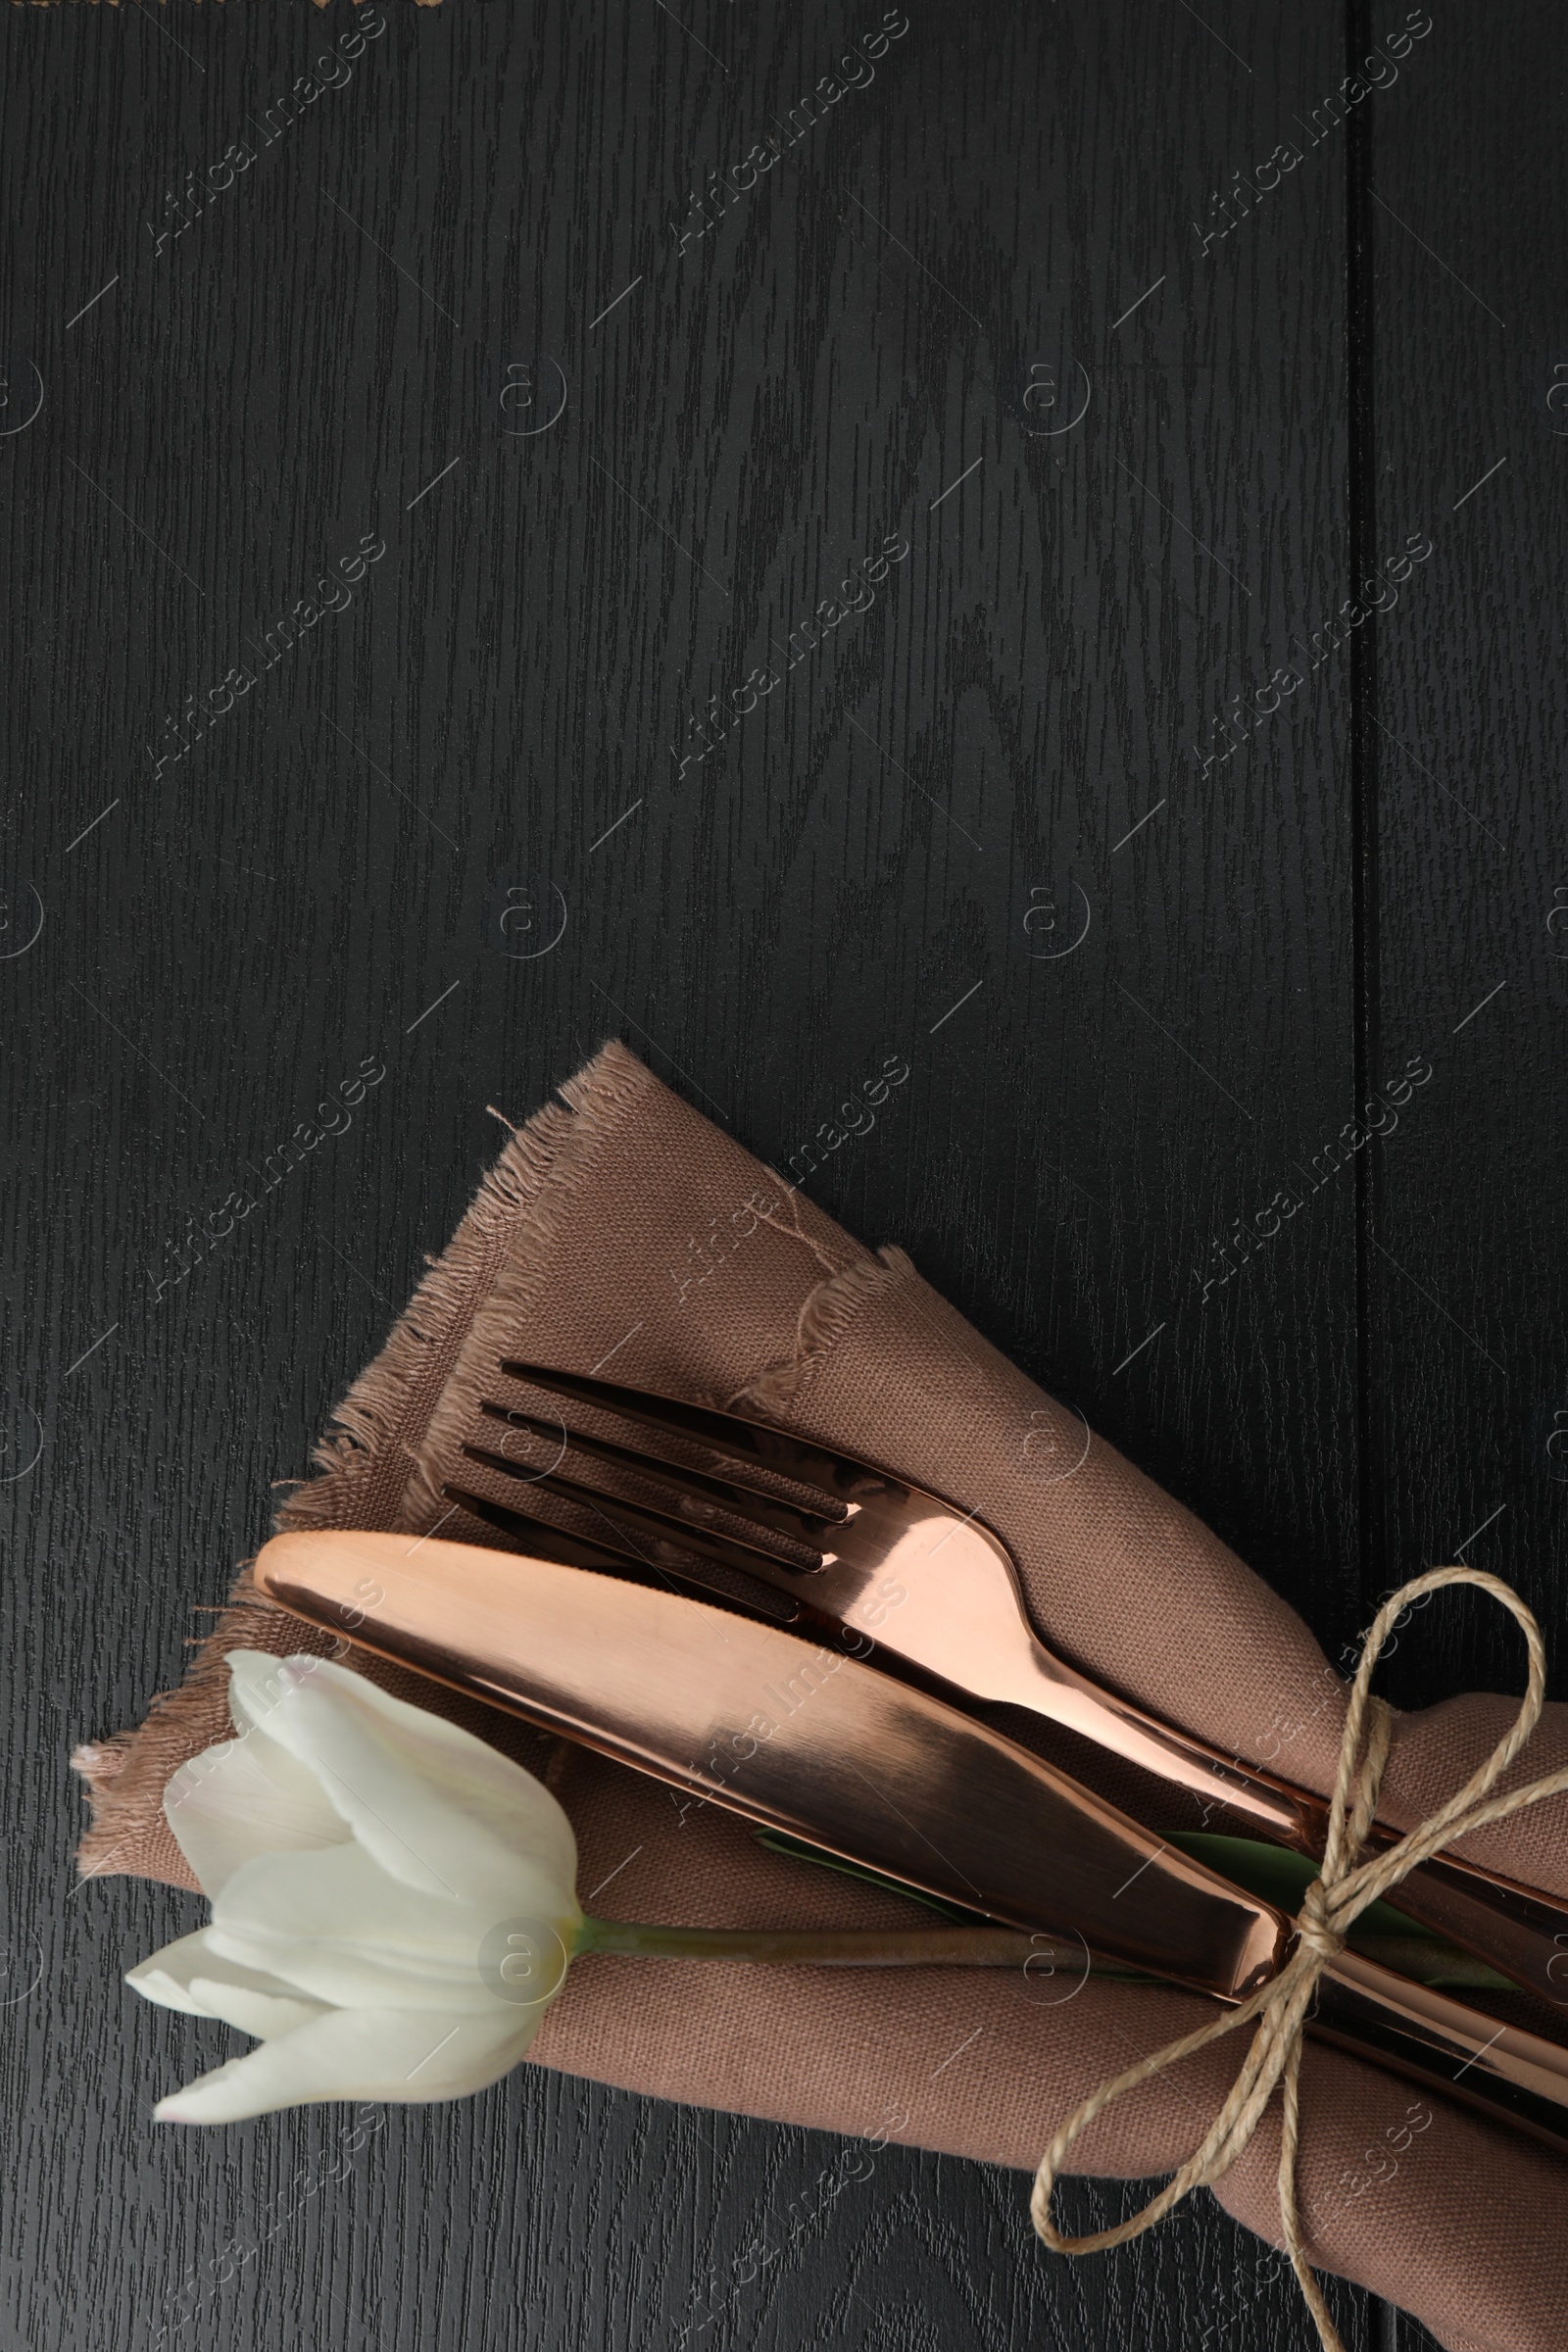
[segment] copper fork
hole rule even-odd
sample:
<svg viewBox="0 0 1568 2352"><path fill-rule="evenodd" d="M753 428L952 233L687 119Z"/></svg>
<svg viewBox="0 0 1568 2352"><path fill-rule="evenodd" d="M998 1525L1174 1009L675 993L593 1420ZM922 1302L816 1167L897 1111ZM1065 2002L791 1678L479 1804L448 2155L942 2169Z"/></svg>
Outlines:
<svg viewBox="0 0 1568 2352"><path fill-rule="evenodd" d="M758 1420L512 1358L499 1367L508 1378L624 1425L612 1440L521 1404L485 1399L481 1410L494 1422L541 1441L554 1454L543 1471L495 1447L467 1445L463 1453L504 1481L505 1500L449 1483L445 1497L548 1558L579 1566L636 1564L786 1625L802 1618L837 1631L844 1642L917 1668L971 1700L1023 1706L1226 1812L1231 1824L1315 1858L1321 1855L1329 1812L1325 1799L1165 1722L1059 1659L1033 1633L1011 1552L982 1519L883 1469ZM1412 1919L1467 1949L1556 2008L1568 2001L1568 1905L1449 1853L1418 1866L1388 1899ZM575 1507L577 1535L539 1515L522 1498L528 1488ZM1368 1844L1391 1844L1398 1833L1377 1824Z"/></svg>

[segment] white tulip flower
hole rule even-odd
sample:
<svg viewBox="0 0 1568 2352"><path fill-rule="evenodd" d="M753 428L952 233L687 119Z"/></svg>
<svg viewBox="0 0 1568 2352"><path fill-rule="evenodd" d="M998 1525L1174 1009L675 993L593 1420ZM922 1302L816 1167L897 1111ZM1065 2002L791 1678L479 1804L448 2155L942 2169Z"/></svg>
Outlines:
<svg viewBox="0 0 1568 2352"><path fill-rule="evenodd" d="M446 1719L389 1696L360 1675L320 1659L230 1651L230 1709L238 1737L208 1749L178 1770L165 1791L165 1816L212 1907L211 1925L171 1944L129 1973L127 1983L148 1999L191 2014L219 2018L260 2038L261 2047L214 2070L157 2104L158 2120L219 2124L315 2100L413 2101L465 2095L496 2082L523 2057L577 1947L584 1924L575 1894L576 1849L570 1823L553 1796L524 1769Z"/></svg>

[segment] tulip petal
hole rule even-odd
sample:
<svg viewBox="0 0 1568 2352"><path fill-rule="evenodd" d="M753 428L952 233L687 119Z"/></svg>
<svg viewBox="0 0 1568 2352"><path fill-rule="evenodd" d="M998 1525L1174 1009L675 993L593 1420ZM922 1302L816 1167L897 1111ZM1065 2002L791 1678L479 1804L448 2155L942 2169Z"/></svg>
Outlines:
<svg viewBox="0 0 1568 2352"><path fill-rule="evenodd" d="M501 1899L482 1907L426 1895L388 1876L376 1860L357 1844L326 1853L261 1856L236 1873L213 1901L212 1948L233 1962L266 1972L312 1997L345 2007L443 2008L488 2012L495 1996L481 1978L482 1945L497 1927L517 1927L532 1935L548 1988L555 1989L574 1946L579 1921L574 1904L565 1912L562 1892L519 1858Z"/></svg>
<svg viewBox="0 0 1568 2352"><path fill-rule="evenodd" d="M125 1982L143 1997L162 2006L195 2016L217 2018L266 2039L290 2031L323 2013L321 2004L301 1999L293 1986L277 1977L216 1951L207 1929L172 1942L127 1973Z"/></svg>
<svg viewBox="0 0 1568 2352"><path fill-rule="evenodd" d="M250 1728L238 1739L216 1744L179 1767L165 1788L164 1812L173 1835L205 1893L215 1895L237 1868L261 1853L312 1849L347 1843L350 1834L340 1813L326 1799L316 1777L285 1748L259 1728Z"/></svg>
<svg viewBox="0 0 1568 2352"><path fill-rule="evenodd" d="M542 2013L529 2010L449 2020L427 2011L335 2011L213 2071L158 2103L155 2120L205 2124L234 2121L298 2104L347 2100L419 2101L464 2096L498 2081L524 2056Z"/></svg>
<svg viewBox="0 0 1568 2352"><path fill-rule="evenodd" d="M328 1661L302 1657L278 1663L254 1652L230 1652L230 1704L237 1718L265 1721L267 1732L318 1776L323 1793L388 1874L416 1888L517 1909L528 1907L519 1883L510 1903L519 1852L554 1875L570 1904L576 1870L576 1842L567 1817L551 1793L527 1770L446 1719L392 1697L363 1677ZM280 1694L262 1718L256 1715L264 1663Z"/></svg>
<svg viewBox="0 0 1568 2352"><path fill-rule="evenodd" d="M206 2001L209 2014L263 2042L276 2039L332 2012L327 2005L294 1997L282 1997L250 1988L227 1979L195 1979L192 1989Z"/></svg>

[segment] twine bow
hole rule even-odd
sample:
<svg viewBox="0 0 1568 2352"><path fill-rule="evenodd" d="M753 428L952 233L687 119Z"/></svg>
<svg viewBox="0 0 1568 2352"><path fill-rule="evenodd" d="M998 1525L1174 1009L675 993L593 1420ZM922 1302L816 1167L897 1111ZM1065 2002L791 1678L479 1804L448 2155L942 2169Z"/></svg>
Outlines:
<svg viewBox="0 0 1568 2352"><path fill-rule="evenodd" d="M1305 2251L1296 2192L1299 2073L1303 2035L1319 1979L1342 1949L1354 1919L1421 1863L1454 1840L1568 1788L1568 1767L1499 1796L1489 1793L1533 1734L1544 1706L1546 1656L1536 1618L1510 1586L1487 1572L1449 1565L1411 1579L1384 1604L1366 1637L1349 1698L1320 1875L1308 1887L1296 1923L1298 1936L1279 1972L1238 2007L1169 2044L1099 2086L1058 2131L1038 2167L1030 2208L1037 2232L1054 2251L1075 2255L1125 2244L1151 2228L1194 2189L1219 2179L1248 2147L1277 2084L1283 2091L1283 2124L1278 2180L1284 2241L1326 2352L1345 2352ZM1387 1849L1363 1861L1360 1849L1372 1823L1391 1740L1392 1713L1369 1690L1372 1674L1399 1611L1416 1597L1459 1582L1474 1585L1506 1606L1523 1630L1529 1655L1528 1686L1515 1722L1485 1763L1455 1795ZM1098 2116L1120 2096L1188 2055L1256 2020L1257 2029L1232 2089L1200 2147L1147 2206L1117 2227L1075 2238L1060 2235L1050 2217L1054 2182L1071 2146Z"/></svg>

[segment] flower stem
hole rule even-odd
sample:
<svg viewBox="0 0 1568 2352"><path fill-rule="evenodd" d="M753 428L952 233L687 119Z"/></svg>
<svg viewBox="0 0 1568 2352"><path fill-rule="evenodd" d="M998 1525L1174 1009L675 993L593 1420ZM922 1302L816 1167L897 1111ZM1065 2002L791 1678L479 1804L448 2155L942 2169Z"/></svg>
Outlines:
<svg viewBox="0 0 1568 2352"><path fill-rule="evenodd" d="M1020 1968L1033 1960L1040 1974L1054 1968L1083 1973L1083 1947L1004 1928L954 1925L825 1931L707 1929L585 1918L576 1953L606 1952L676 1959L712 1958L771 1964L848 1966L966 1965ZM1098 1968L1096 1973L1134 1974Z"/></svg>
<svg viewBox="0 0 1568 2352"><path fill-rule="evenodd" d="M924 1966L975 1966L1020 1970L1042 1979L1058 1974L1077 1982L1086 1976L1131 1982L1158 1982L1143 1971L1089 1957L1082 1943L1004 1928L957 1924L859 1930L728 1930L584 1918L573 1957L602 1953L671 1959L713 1959L766 1964L866 1967ZM1359 1936L1355 1948L1417 1982L1446 1985L1507 1989L1507 1979L1433 1937L1417 1935Z"/></svg>

